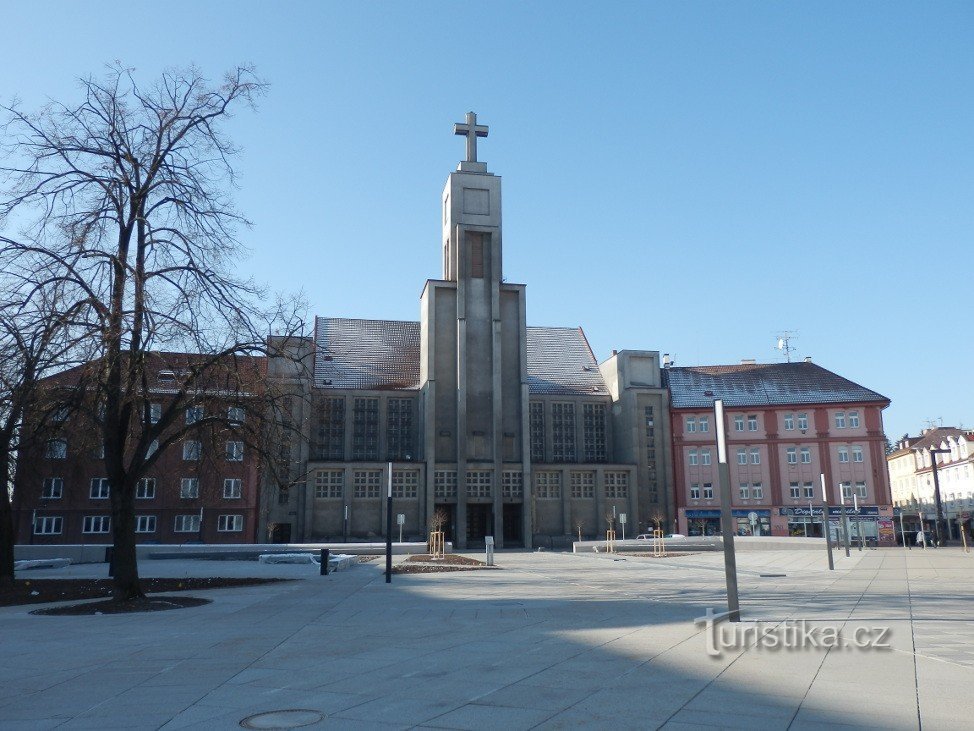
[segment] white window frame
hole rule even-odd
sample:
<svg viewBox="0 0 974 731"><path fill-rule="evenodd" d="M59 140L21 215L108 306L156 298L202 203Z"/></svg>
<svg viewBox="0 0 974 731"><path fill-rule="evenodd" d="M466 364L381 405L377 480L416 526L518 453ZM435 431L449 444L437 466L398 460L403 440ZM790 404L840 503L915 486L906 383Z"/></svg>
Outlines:
<svg viewBox="0 0 974 731"><path fill-rule="evenodd" d="M701 449L700 452L700 462L702 466L710 466L712 463L712 457L710 449Z"/></svg>
<svg viewBox="0 0 974 731"><path fill-rule="evenodd" d="M754 465L761 465L761 456L759 448L750 448L750 463Z"/></svg>
<svg viewBox="0 0 974 731"><path fill-rule="evenodd" d="M735 431L742 432L745 430L745 420L744 415L734 415L734 427Z"/></svg>
<svg viewBox="0 0 974 731"><path fill-rule="evenodd" d="M758 432L758 419L757 415L747 415L747 425L748 431L753 432Z"/></svg>
<svg viewBox="0 0 974 731"><path fill-rule="evenodd" d="M808 427L808 420L807 413L799 413L797 416L797 426L800 431L807 431Z"/></svg>
<svg viewBox="0 0 974 731"><path fill-rule="evenodd" d="M685 417L685 433L697 433L697 422L696 417L691 417L687 416L689 417Z"/></svg>
<svg viewBox="0 0 974 731"><path fill-rule="evenodd" d="M742 500L746 500L750 499L750 487L749 483L739 483L739 498Z"/></svg>
<svg viewBox="0 0 974 731"><path fill-rule="evenodd" d="M199 498L200 492L199 481L199 477L184 477L180 479L180 499L195 499Z"/></svg>
<svg viewBox="0 0 974 731"><path fill-rule="evenodd" d="M801 497L801 486L799 482L790 482L789 486L789 490L790 498L794 500L799 500Z"/></svg>
<svg viewBox="0 0 974 731"><path fill-rule="evenodd" d="M191 514L183 514L175 516L174 521L174 533L200 533L201 521L199 513L193 513Z"/></svg>
<svg viewBox="0 0 974 731"><path fill-rule="evenodd" d="M800 460L802 464L811 464L811 453L810 448L806 447L802 447L800 450Z"/></svg>
<svg viewBox="0 0 974 731"><path fill-rule="evenodd" d="M852 500L852 490L853 490L851 482L840 482L840 488L842 497L847 500Z"/></svg>
<svg viewBox="0 0 974 731"><path fill-rule="evenodd" d="M796 465L798 462L798 451L797 447L787 447L786 450L786 458L787 464L792 465Z"/></svg>
<svg viewBox="0 0 974 731"><path fill-rule="evenodd" d="M142 478L137 482L136 499L154 499L156 491L156 478L152 477L145 478Z"/></svg>
<svg viewBox="0 0 974 731"><path fill-rule="evenodd" d="M764 497L763 492L763 482L756 482L751 484L751 490L753 499L759 500L763 500Z"/></svg>
<svg viewBox="0 0 974 731"><path fill-rule="evenodd" d="M153 515L136 515L135 533L140 534L149 534L157 532L157 516Z"/></svg>
<svg viewBox="0 0 974 731"><path fill-rule="evenodd" d="M714 496L713 491L713 487L712 483L703 483L703 500L712 500Z"/></svg>
<svg viewBox="0 0 974 731"><path fill-rule="evenodd" d="M63 478L59 477L49 477L43 479L41 499L52 500L61 499L63 495Z"/></svg>
<svg viewBox="0 0 974 731"><path fill-rule="evenodd" d="M851 450L852 452L852 461L855 463L864 463L864 458L863 449L858 446L853 446Z"/></svg>
<svg viewBox="0 0 974 731"><path fill-rule="evenodd" d="M89 498L93 500L106 500L110 498L110 485L107 477L95 477L90 480Z"/></svg>
<svg viewBox="0 0 974 731"><path fill-rule="evenodd" d="M217 528L218 532L243 532L243 514L225 514L218 516L218 524Z"/></svg>
<svg viewBox="0 0 974 731"><path fill-rule="evenodd" d="M690 488L689 496L691 500L700 500L700 488L698 483L693 483Z"/></svg>
<svg viewBox="0 0 974 731"><path fill-rule="evenodd" d="M803 487L804 499L814 499L814 484L810 482L804 482Z"/></svg>
<svg viewBox="0 0 974 731"><path fill-rule="evenodd" d="M62 516L39 516L34 518L33 531L33 535L61 535L63 527L63 520Z"/></svg>
<svg viewBox="0 0 974 731"><path fill-rule="evenodd" d="M704 433L709 432L709 417L701 416L698 421L699 432Z"/></svg>
<svg viewBox="0 0 974 731"><path fill-rule="evenodd" d="M860 419L858 411L850 411L847 413L848 425L849 428L859 428L860 424Z"/></svg>
<svg viewBox="0 0 974 731"><path fill-rule="evenodd" d="M856 494L860 500L865 500L867 497L867 487L865 482L857 482L855 485Z"/></svg>
<svg viewBox="0 0 974 731"><path fill-rule="evenodd" d="M183 453L182 455L183 461L198 461L201 459L202 445L199 440L185 440L183 443Z"/></svg>
<svg viewBox="0 0 974 731"><path fill-rule="evenodd" d="M83 518L82 534L107 534L111 532L111 516L99 515L94 516L88 515Z"/></svg>
<svg viewBox="0 0 974 731"><path fill-rule="evenodd" d="M834 413L834 425L836 429L842 429L846 428L846 415L844 411L839 411Z"/></svg>
<svg viewBox="0 0 974 731"><path fill-rule="evenodd" d="M844 464L849 462L849 452L848 448L844 447L839 447L837 450L838 458L838 462Z"/></svg>
<svg viewBox="0 0 974 731"><path fill-rule="evenodd" d="M794 414L786 414L783 418L784 430L789 431L794 430Z"/></svg>
<svg viewBox="0 0 974 731"><path fill-rule="evenodd" d="M698 466L698 453L696 449L691 449L688 453L688 464L691 466Z"/></svg>
<svg viewBox="0 0 974 731"><path fill-rule="evenodd" d="M242 478L224 478L223 483L223 499L238 499L242 498Z"/></svg>
<svg viewBox="0 0 974 731"><path fill-rule="evenodd" d="M226 457L227 461L236 462L242 462L244 458L244 441L239 441L231 440L226 443Z"/></svg>

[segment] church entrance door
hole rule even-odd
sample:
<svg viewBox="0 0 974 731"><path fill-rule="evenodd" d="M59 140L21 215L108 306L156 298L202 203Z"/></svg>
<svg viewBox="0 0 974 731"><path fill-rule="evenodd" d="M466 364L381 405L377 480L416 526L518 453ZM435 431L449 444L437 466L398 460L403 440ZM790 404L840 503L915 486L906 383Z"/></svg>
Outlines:
<svg viewBox="0 0 974 731"><path fill-rule="evenodd" d="M492 506L489 504L467 504L467 547L483 547L485 544L485 536L493 534Z"/></svg>
<svg viewBox="0 0 974 731"><path fill-rule="evenodd" d="M522 504L504 504L503 508L504 548L523 546L522 521Z"/></svg>

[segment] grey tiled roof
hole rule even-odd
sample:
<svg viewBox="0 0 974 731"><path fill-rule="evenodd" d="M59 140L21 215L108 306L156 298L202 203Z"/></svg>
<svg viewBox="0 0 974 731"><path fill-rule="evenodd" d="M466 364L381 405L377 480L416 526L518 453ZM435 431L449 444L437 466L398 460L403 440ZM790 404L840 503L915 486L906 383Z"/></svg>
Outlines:
<svg viewBox="0 0 974 731"><path fill-rule="evenodd" d="M589 344L581 328L527 327L527 359L529 390L532 394L565 395L599 394L605 396L608 392Z"/></svg>
<svg viewBox="0 0 974 731"><path fill-rule="evenodd" d="M317 388L379 390L419 389L420 326L418 322L332 318L318 317L315 326L315 384ZM582 330L578 328L528 327L527 332L527 352L529 388L531 393L557 395L608 394L597 363Z"/></svg>
<svg viewBox="0 0 974 731"><path fill-rule="evenodd" d="M315 387L322 388L377 390L415 389L419 387L420 341L420 326L418 322L332 318L318 317L315 324L315 342L316 346L314 375Z"/></svg>
<svg viewBox="0 0 974 731"><path fill-rule="evenodd" d="M671 403L674 408L694 408L711 406L715 398L722 398L726 406L748 406L864 402L888 402L887 397L857 384L813 363L800 362L796 363L750 364L722 366L672 367L665 370L664 376L671 393Z"/></svg>

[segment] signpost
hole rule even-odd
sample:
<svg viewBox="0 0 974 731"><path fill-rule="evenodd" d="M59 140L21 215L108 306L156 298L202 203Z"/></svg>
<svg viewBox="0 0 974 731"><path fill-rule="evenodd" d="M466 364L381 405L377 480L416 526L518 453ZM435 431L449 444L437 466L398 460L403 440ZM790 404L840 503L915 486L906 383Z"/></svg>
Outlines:
<svg viewBox="0 0 974 731"><path fill-rule="evenodd" d="M397 524L399 528L399 542L402 543L403 539L403 528L405 521L405 514L397 514Z"/></svg>
<svg viewBox="0 0 974 731"><path fill-rule="evenodd" d="M740 613L734 542L734 529L731 502L731 486L730 471L727 456L723 401L718 399L714 401L718 464L718 472L721 509L721 526L725 568L725 577L728 601L728 619L735 622L740 621Z"/></svg>
<svg viewBox="0 0 974 731"><path fill-rule="evenodd" d="M386 546L386 570L385 583L391 583L392 565L392 511L393 507L392 490L392 462L388 463L388 481L387 504Z"/></svg>
<svg viewBox="0 0 974 731"><path fill-rule="evenodd" d="M834 570L834 563L830 533L830 526L829 516L830 508L827 493L827 488L824 473L820 473L823 503L823 531L827 548L829 570ZM810 506L810 516L811 514L811 504Z"/></svg>
<svg viewBox="0 0 974 731"><path fill-rule="evenodd" d="M625 540L625 528L627 521L627 514L622 512L619 516L619 520L622 527L622 540Z"/></svg>

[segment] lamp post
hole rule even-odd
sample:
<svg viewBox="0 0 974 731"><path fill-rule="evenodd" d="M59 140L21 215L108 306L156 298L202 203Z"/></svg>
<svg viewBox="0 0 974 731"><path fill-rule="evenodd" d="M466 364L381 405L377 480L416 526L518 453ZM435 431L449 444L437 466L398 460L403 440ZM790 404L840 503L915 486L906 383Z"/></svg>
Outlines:
<svg viewBox="0 0 974 731"><path fill-rule="evenodd" d="M940 492L937 459L936 454L949 454L951 451L946 449L930 448L934 486L934 496L936 516L935 521L935 534L938 547L942 544L941 535L941 525L944 520L943 506Z"/></svg>

